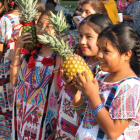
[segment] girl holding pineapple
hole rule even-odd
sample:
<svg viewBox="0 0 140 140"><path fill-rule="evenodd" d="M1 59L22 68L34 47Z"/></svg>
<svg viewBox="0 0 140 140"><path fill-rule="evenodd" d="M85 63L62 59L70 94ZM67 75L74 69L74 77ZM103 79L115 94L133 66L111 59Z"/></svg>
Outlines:
<svg viewBox="0 0 140 140"><path fill-rule="evenodd" d="M140 81L134 71L132 70L131 65L136 63L139 68L140 62L140 44L139 40L137 36L134 32L129 26L122 24L112 26L108 27L99 34L97 44L99 49L98 54L98 59L100 63L101 69L109 73L98 78L98 80L95 79L91 81L87 73L88 72L84 72L85 76L85 80L82 76L81 73L77 73L76 79L78 83L70 83L72 78L65 80L62 69L62 76L71 91L73 99L72 106L76 110L79 117L81 117L80 124L75 139L79 140L83 140L87 139L96 140L96 139L105 140L109 139L124 140L124 139L129 140L139 139L140 121L139 117L140 111ZM86 102L79 92L80 90L88 98L88 102Z"/></svg>
<svg viewBox="0 0 140 140"><path fill-rule="evenodd" d="M18 32L21 26L19 23L18 7L15 3L14 5L14 0L10 0L8 4L8 0L5 0L5 5L10 5L9 6L9 10L11 8L12 11L8 14L4 15L0 20L0 82L0 123L0 139L11 139L11 134L12 120L12 110L13 98L13 94L12 90L13 88L10 82L10 68L11 58L8 57L11 50L14 49L15 43L16 42L11 42L10 40L13 35ZM8 8L7 6L6 8Z"/></svg>
<svg viewBox="0 0 140 140"><path fill-rule="evenodd" d="M100 14L95 14L89 16L82 21L79 27L80 28L80 32L79 44L81 48L82 52L82 54L86 57L86 61L87 63L90 67L95 77L97 77L102 74L97 57L98 48L96 44L99 33L104 29L112 24L110 20L106 15ZM71 106L72 99L71 92L67 87L62 87L60 94L60 95L63 94L61 101L61 105L60 105L58 121L57 128L56 139L64 138L73 140L77 131L78 127L78 123L79 119L77 119L77 115L76 112Z"/></svg>
<svg viewBox="0 0 140 140"><path fill-rule="evenodd" d="M56 86L55 85L55 78L58 67L54 67L57 65L56 55L53 50L48 47L48 45L43 44L39 44L24 58L22 64L21 63L20 52L25 51L23 52L28 52L28 49L23 48L25 44L33 42L27 40L33 37L28 33L26 33L17 38L17 45L15 50L15 54L12 62L11 69L11 81L14 86L17 86L15 92L13 118L13 139L32 139L37 140L52 139L53 133L56 128L56 124L58 107L57 102L57 95L58 95L55 91ZM36 26L36 34L39 35L43 34L43 30L55 37L55 32L52 25L49 23L48 18L50 16L49 12L44 12L40 17Z"/></svg>

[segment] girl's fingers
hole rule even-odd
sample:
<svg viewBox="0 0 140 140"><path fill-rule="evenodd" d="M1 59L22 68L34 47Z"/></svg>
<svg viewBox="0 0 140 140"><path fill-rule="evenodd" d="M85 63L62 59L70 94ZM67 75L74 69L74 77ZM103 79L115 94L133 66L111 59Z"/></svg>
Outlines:
<svg viewBox="0 0 140 140"><path fill-rule="evenodd" d="M73 78L72 77L67 80L66 81L67 84L70 84L72 82Z"/></svg>
<svg viewBox="0 0 140 140"><path fill-rule="evenodd" d="M26 40L32 38L32 36L25 36L24 35L23 40Z"/></svg>
<svg viewBox="0 0 140 140"><path fill-rule="evenodd" d="M97 80L94 78L93 81L94 84L98 84Z"/></svg>
<svg viewBox="0 0 140 140"><path fill-rule="evenodd" d="M24 41L24 44L32 43L32 41Z"/></svg>
<svg viewBox="0 0 140 140"><path fill-rule="evenodd" d="M60 71L60 75L63 80L64 80L67 85L71 83L70 82L74 79L72 77L68 79L67 80L64 76L64 72L62 68Z"/></svg>
<svg viewBox="0 0 140 140"><path fill-rule="evenodd" d="M82 91L82 88L80 86L76 85L74 86L80 91Z"/></svg>
<svg viewBox="0 0 140 140"><path fill-rule="evenodd" d="M87 72L88 71L84 71L84 73L86 81L90 81L90 78Z"/></svg>
<svg viewBox="0 0 140 140"><path fill-rule="evenodd" d="M11 39L13 41L18 40L16 39L20 36L19 35L18 33L14 35Z"/></svg>
<svg viewBox="0 0 140 140"><path fill-rule="evenodd" d="M60 71L60 75L63 80L66 81L65 77L64 76L64 72L62 68Z"/></svg>
<svg viewBox="0 0 140 140"><path fill-rule="evenodd" d="M68 39L70 38L69 35L65 36L63 38L64 41L70 40Z"/></svg>
<svg viewBox="0 0 140 140"><path fill-rule="evenodd" d="M76 75L76 79L77 83L76 84L80 86L84 86L83 85L78 77Z"/></svg>
<svg viewBox="0 0 140 140"><path fill-rule="evenodd" d="M77 74L77 78L80 82L81 84L82 82L82 86L85 82L85 80L79 71Z"/></svg>
<svg viewBox="0 0 140 140"><path fill-rule="evenodd" d="M32 35L30 33L26 33L22 35L22 39L23 38L27 36Z"/></svg>
<svg viewBox="0 0 140 140"><path fill-rule="evenodd" d="M76 82L71 83L69 86L71 86L71 87L76 85Z"/></svg>

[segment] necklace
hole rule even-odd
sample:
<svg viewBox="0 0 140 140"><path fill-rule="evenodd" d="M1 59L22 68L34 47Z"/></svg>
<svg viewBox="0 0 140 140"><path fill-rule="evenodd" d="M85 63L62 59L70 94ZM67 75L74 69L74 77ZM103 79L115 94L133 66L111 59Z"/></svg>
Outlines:
<svg viewBox="0 0 140 140"><path fill-rule="evenodd" d="M95 67L97 64L99 64L99 61L87 66L89 66L89 68L92 68L94 66ZM94 65L95 65L95 66Z"/></svg>
<svg viewBox="0 0 140 140"><path fill-rule="evenodd" d="M42 86L46 73L47 70L49 66L46 66L45 70L42 70L42 75L41 73L42 77L41 76L40 81L39 85L35 86L37 87L33 86L33 75L35 75L35 67L33 70L32 68L30 80L31 87L32 89L36 89L36 90L40 88ZM53 58L55 54L53 53L51 56L51 58ZM44 71L44 72L43 73L43 71Z"/></svg>
<svg viewBox="0 0 140 140"><path fill-rule="evenodd" d="M95 69L95 66L98 64L99 64L99 61L96 62L90 65L88 64L88 61L90 60L90 57L87 57L85 60L87 63L90 69L94 66ZM94 66L95 65L95 66Z"/></svg>

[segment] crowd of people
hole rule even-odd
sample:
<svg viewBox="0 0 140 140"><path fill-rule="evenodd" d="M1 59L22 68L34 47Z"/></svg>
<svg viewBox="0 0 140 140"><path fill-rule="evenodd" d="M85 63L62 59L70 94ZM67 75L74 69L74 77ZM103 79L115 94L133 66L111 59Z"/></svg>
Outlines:
<svg viewBox="0 0 140 140"><path fill-rule="evenodd" d="M34 49L32 54L21 54L25 44L30 44L31 34L27 33L21 35L21 31L23 26L20 20L19 11L20 9L14 0L0 0L0 140L87 140L140 140L140 134L140 52L140 2L137 0L117 0L116 2L113 0L79 0L78 7L73 15L73 19L78 29L79 35L79 42L80 49L77 54L82 56L94 75L93 82L85 70L82 74L79 71L74 78L66 79L64 71L61 67L63 60L47 45L38 41ZM36 7L38 13L35 21L36 35L43 35L43 32L51 33L52 37L57 35L52 24L49 22L50 10L56 15L55 6L60 3L56 0L54 2L48 0L45 5L42 0L38 0ZM63 33L58 36L66 41L70 41L68 36ZM119 21L118 13L122 13L123 22ZM72 82L75 77L77 82ZM82 76L84 73L85 77Z"/></svg>

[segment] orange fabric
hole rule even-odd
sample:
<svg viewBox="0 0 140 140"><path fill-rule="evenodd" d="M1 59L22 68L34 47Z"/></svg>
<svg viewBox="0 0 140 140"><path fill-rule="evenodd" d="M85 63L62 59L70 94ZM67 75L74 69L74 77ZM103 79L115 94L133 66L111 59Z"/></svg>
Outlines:
<svg viewBox="0 0 140 140"><path fill-rule="evenodd" d="M119 21L118 14L118 12L116 4L114 0L109 0L107 5L106 3L102 1L107 11L108 15L108 16L114 25L115 24Z"/></svg>

